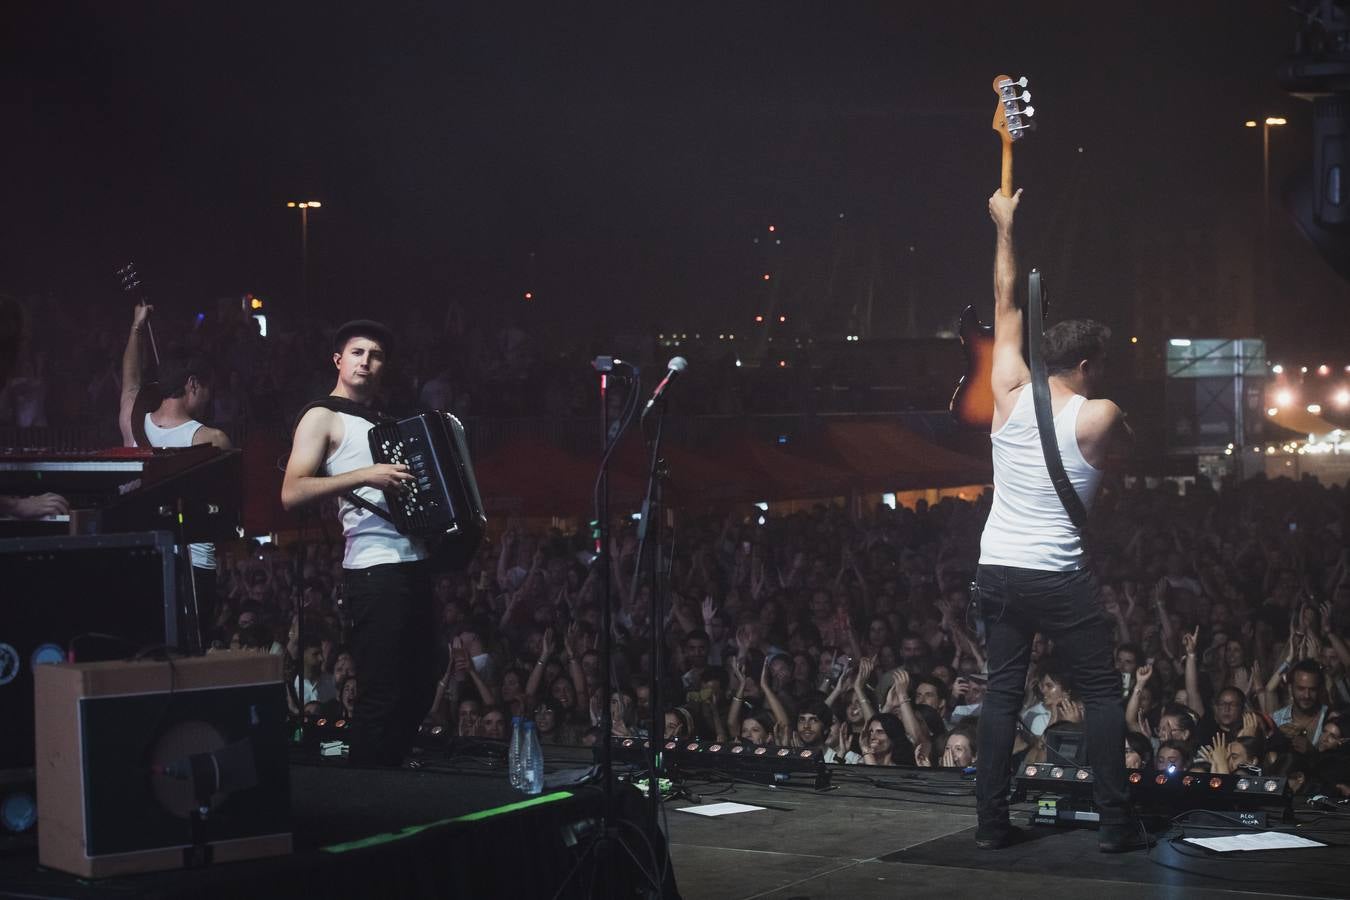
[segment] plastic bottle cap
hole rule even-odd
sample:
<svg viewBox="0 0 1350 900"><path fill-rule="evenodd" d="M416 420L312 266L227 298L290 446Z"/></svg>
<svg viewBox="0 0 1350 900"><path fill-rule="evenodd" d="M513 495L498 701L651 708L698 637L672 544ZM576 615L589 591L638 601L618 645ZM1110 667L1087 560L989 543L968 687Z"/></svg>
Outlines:
<svg viewBox="0 0 1350 900"><path fill-rule="evenodd" d="M513 716L512 719L513 725L520 724L522 721L522 716Z"/></svg>

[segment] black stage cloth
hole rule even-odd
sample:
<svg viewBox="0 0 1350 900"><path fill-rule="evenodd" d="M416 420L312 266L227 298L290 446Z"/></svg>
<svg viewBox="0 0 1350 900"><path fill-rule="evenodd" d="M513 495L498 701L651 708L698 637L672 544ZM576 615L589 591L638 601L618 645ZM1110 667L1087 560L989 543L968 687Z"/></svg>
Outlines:
<svg viewBox="0 0 1350 900"><path fill-rule="evenodd" d="M478 774L431 769L411 770L372 769L318 763L292 765L291 780L295 852L289 856L90 882L38 867L35 847L12 849L0 855L0 898L189 898L193 900L325 897L357 898L484 897L552 897L571 875L562 897L588 897L595 873L594 857L582 858L573 836L600 817L604 799L598 786L571 787L529 798L510 788L502 771ZM661 842L645 834L634 814L642 803L635 790L618 788L620 828L644 868L661 867L669 873L665 897L678 898ZM616 895L632 896L638 876L621 849L607 867Z"/></svg>

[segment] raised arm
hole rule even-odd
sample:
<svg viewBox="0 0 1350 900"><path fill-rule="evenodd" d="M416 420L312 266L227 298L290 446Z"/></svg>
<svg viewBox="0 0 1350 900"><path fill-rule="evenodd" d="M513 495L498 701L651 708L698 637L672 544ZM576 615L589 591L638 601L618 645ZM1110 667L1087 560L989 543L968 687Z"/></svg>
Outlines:
<svg viewBox="0 0 1350 900"><path fill-rule="evenodd" d="M1120 606L1117 593L1109 586L1104 586L1102 591L1103 609L1112 622L1116 636L1117 643L1127 643L1131 641L1131 631L1126 617Z"/></svg>
<svg viewBox="0 0 1350 900"><path fill-rule="evenodd" d="M746 683L746 677L743 664L739 657L732 657L730 664L732 679L735 683L732 688L733 696L728 711L726 721L730 740L739 740L741 729L741 721L744 710L744 698Z"/></svg>
<svg viewBox="0 0 1350 900"><path fill-rule="evenodd" d="M997 191L989 198L989 213L996 226L996 245L993 278L994 308L994 343L991 379L998 414L1005 418L1011 410L1011 392L1030 382L1030 372L1022 356L1024 316L1015 301L1015 286L1018 273L1013 236L1013 220L1022 193L1020 189L1010 198Z"/></svg>
<svg viewBox="0 0 1350 900"><path fill-rule="evenodd" d="M581 657L585 651L584 645L584 636L578 627L576 622L572 622L568 626L564 636L564 649L565 661L569 677L579 699L588 695L584 671L581 664Z"/></svg>
<svg viewBox="0 0 1350 900"><path fill-rule="evenodd" d="M452 705L457 705L459 690L459 682L456 677L456 669L457 655L453 644L449 649L449 663L442 677L438 680L436 690L427 715L441 722L444 718L442 712L443 704L447 697L451 700Z"/></svg>
<svg viewBox="0 0 1350 900"><path fill-rule="evenodd" d="M1159 621L1162 652L1171 658L1174 658L1174 649L1178 646L1177 635L1166 606L1166 601L1168 590L1167 576L1163 575L1155 584L1153 594L1153 604Z"/></svg>
<svg viewBox="0 0 1350 900"><path fill-rule="evenodd" d="M914 712L912 699L909 695L910 679L909 672L902 667L894 671L892 684L886 702L883 706L883 711L897 713L910 741L916 748L928 745L931 740L931 734L925 722Z"/></svg>
<svg viewBox="0 0 1350 900"><path fill-rule="evenodd" d="M153 306L144 303L136 305L133 317L133 321L122 358L121 375L121 389L118 422L124 446L134 446L135 440L131 425L133 407L142 385L141 375L143 347L143 336L146 331L149 313L153 311Z"/></svg>
<svg viewBox="0 0 1350 900"><path fill-rule="evenodd" d="M547 627L543 635L540 655L535 666L531 670L525 689L527 708L532 708L537 697L547 663L554 653L554 631L552 627Z"/></svg>
<svg viewBox="0 0 1350 900"><path fill-rule="evenodd" d="M1141 712L1141 700L1140 695L1144 686L1154 672L1151 664L1145 664L1138 667L1135 674L1135 680L1126 709L1126 721L1127 727L1134 727L1138 722Z"/></svg>
<svg viewBox="0 0 1350 900"><path fill-rule="evenodd" d="M790 722L786 709L772 687L772 679L770 675L769 658L765 658L761 671L760 687L767 704L775 719L775 738L780 746L789 746L795 733L792 722Z"/></svg>
<svg viewBox="0 0 1350 900"><path fill-rule="evenodd" d="M1203 717L1205 712L1199 688L1198 663L1198 643L1199 625L1191 632L1184 632L1182 638L1185 657L1184 663L1185 669L1184 679L1187 696L1187 705L1198 718Z"/></svg>
<svg viewBox="0 0 1350 900"><path fill-rule="evenodd" d="M516 536L514 523L509 523L501 538L495 576L499 592L507 590L508 572L510 567L511 553L516 540Z"/></svg>
<svg viewBox="0 0 1350 900"><path fill-rule="evenodd" d="M853 692L860 705L864 715L864 721L869 721L875 716L875 709L871 701L866 694L865 688L874 670L876 662L876 656L859 658L858 670L853 682Z"/></svg>

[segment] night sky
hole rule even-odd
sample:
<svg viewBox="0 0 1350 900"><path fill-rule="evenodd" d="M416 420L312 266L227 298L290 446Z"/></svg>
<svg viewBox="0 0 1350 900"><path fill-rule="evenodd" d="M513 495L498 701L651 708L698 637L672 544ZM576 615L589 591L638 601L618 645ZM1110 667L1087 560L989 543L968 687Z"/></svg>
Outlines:
<svg viewBox="0 0 1350 900"><path fill-rule="evenodd" d="M1274 74L1297 25L1283 3L865 3L575 4L35 3L7 7L3 36L5 208L0 290L121 303L110 274L117 263L135 258L158 304L207 309L215 297L252 291L270 298L279 315L298 295L299 217L284 201L314 197L325 205L311 217L311 298L330 320L407 303L438 312L450 299L489 323L517 316L538 333L577 339L649 329L748 330L755 311L780 309L819 333L844 333L869 284L874 288L872 335L929 334L951 326L965 302L987 303L992 230L983 207L999 176L990 79L999 71L1029 75L1041 126L1018 150L1023 262L1046 268L1062 315L1097 315L1127 333L1224 334L1228 286L1213 275L1249 260L1259 220L1260 134L1242 120L1284 114L1292 123L1271 136L1274 187L1311 153L1310 105L1281 93ZM1349 353L1350 291L1294 232L1276 202L1274 245L1280 295L1257 320L1276 354Z"/></svg>

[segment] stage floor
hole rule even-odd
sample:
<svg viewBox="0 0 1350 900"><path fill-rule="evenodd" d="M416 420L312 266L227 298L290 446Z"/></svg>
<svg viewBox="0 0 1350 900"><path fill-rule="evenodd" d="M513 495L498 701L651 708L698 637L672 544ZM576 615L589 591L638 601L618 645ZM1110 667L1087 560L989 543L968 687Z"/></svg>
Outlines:
<svg viewBox="0 0 1350 900"><path fill-rule="evenodd" d="M1129 900L1145 897L1212 898L1241 896L1348 897L1350 816L1301 811L1300 834L1330 845L1326 848L1219 855L1163 839L1151 851L1109 856L1097 853L1095 830L1034 828L1025 841L1002 851L975 850L973 783L955 773L850 768L837 772L832 789L821 792L804 783L775 788L727 779L722 773L699 773L682 781L689 796L666 803L664 816L677 888L685 900L981 896ZM338 764L297 764L291 768L296 840L295 855L188 872L169 872L90 883L36 867L36 851L0 853L0 898L188 897L192 900L341 893L345 896L549 897L574 867L575 853L556 841L563 827L599 813L597 787L570 788L573 798L520 813L507 810L522 797L507 786L499 759L462 754L452 759L434 757L419 771L366 770ZM686 806L728 800L767 808L715 819L678 811ZM589 751L548 748L550 770L590 763ZM1187 825L1188 836L1238 833ZM574 882L566 897L588 896L587 888ZM518 883L523 873L532 876L528 886Z"/></svg>
<svg viewBox="0 0 1350 900"><path fill-rule="evenodd" d="M973 896L1137 900L1142 897L1171 897L1195 900L1234 896L1341 897L1349 896L1350 816L1313 823L1314 815L1304 815L1300 833L1331 846L1314 849L1213 854L1189 844L1178 849L1164 838L1148 853L1098 854L1095 830L1041 828L1029 831L1029 840L1002 851L977 851L972 840L976 821L971 783L954 776L935 775L922 779L888 778L876 785L841 779L830 792L708 781L689 790L705 803L727 800L773 808L712 819L676 811L690 801L671 803L667 814L673 864L684 900L748 900L752 898L867 898ZM1207 837L1239 833L1239 829L1205 829L1187 826L1186 836Z"/></svg>

